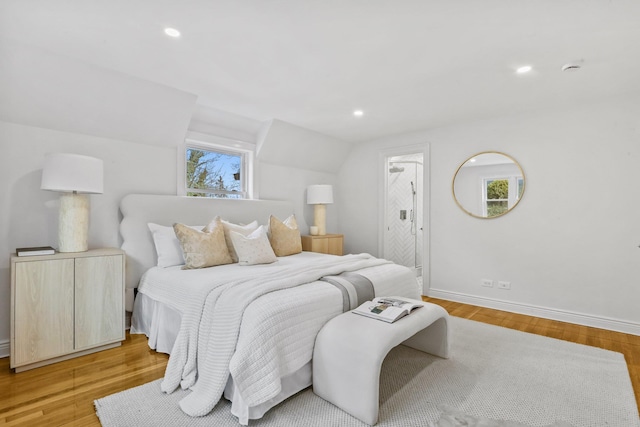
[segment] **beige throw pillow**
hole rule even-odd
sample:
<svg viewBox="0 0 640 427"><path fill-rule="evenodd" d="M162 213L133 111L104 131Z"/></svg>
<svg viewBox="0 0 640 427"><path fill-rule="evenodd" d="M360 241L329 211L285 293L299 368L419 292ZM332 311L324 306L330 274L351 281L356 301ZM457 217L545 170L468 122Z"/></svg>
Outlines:
<svg viewBox="0 0 640 427"><path fill-rule="evenodd" d="M276 256L286 256L296 254L302 252L301 237L294 214L290 216L283 222L271 215L269 221L269 240Z"/></svg>
<svg viewBox="0 0 640 427"><path fill-rule="evenodd" d="M245 225L236 224L223 220L221 220L224 230L225 239L231 258L234 263L238 262L238 256L231 238L231 232L236 232L244 236L248 236L256 230L257 230L259 226L257 221L254 221L249 224Z"/></svg>
<svg viewBox="0 0 640 427"><path fill-rule="evenodd" d="M202 231L195 230L183 224L178 223L174 224L174 231L179 241L184 254L185 264L181 269L192 269L203 268L233 263L227 247L225 240L223 227L219 217L215 217Z"/></svg>
<svg viewBox="0 0 640 427"><path fill-rule="evenodd" d="M246 236L240 233L233 231L230 232L234 247L237 252L238 260L239 265L245 265L266 264L275 262L277 259L267 237L266 227L260 226L255 231Z"/></svg>

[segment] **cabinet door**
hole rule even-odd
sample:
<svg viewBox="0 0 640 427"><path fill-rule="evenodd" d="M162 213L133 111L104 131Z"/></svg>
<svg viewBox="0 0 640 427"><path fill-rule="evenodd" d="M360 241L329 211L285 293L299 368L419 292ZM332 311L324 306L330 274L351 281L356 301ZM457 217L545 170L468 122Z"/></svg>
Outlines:
<svg viewBox="0 0 640 427"><path fill-rule="evenodd" d="M124 339L123 266L123 256L118 254L113 256L104 256L80 258L76 258L75 273L75 348L78 350Z"/></svg>
<svg viewBox="0 0 640 427"><path fill-rule="evenodd" d="M12 367L60 356L73 351L74 281L74 259L20 262L15 264L14 337L12 352Z"/></svg>
<svg viewBox="0 0 640 427"><path fill-rule="evenodd" d="M322 237L318 238L313 236L312 241L312 251L315 252L319 253L328 254L329 252L329 243L327 238L326 237Z"/></svg>
<svg viewBox="0 0 640 427"><path fill-rule="evenodd" d="M328 248L327 252L328 254L337 255L343 255L343 237L341 236L335 236L337 237L332 237L328 239Z"/></svg>

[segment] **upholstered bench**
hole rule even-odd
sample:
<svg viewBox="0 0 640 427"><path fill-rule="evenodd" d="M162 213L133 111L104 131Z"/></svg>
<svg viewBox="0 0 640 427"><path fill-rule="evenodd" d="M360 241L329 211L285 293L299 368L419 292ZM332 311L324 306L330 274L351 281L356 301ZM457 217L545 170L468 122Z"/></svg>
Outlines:
<svg viewBox="0 0 640 427"><path fill-rule="evenodd" d="M383 361L390 350L400 344L444 358L449 358L448 312L438 305L405 298L392 297L418 303L422 303L424 307L413 310L411 314L400 319L393 323L389 323L348 312L331 319L320 331L316 339L313 357L313 391L319 396L369 425L375 424L378 418L379 404L379 386L381 367Z"/></svg>

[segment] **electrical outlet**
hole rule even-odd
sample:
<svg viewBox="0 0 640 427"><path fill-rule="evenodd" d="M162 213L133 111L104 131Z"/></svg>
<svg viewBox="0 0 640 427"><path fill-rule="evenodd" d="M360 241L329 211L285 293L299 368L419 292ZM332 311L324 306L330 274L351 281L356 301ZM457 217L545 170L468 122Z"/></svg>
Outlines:
<svg viewBox="0 0 640 427"><path fill-rule="evenodd" d="M511 282L505 281L499 281L498 283L498 287L499 289L510 290L511 288Z"/></svg>
<svg viewBox="0 0 640 427"><path fill-rule="evenodd" d="M482 279L482 286L487 287L493 287L494 285L494 284L493 280L487 279Z"/></svg>

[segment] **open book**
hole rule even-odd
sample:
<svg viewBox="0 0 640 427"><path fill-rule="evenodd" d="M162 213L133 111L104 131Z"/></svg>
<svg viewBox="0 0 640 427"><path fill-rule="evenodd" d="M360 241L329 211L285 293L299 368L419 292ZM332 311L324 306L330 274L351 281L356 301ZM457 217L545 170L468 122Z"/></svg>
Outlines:
<svg viewBox="0 0 640 427"><path fill-rule="evenodd" d="M371 301L367 301L352 311L353 313L392 323L401 318L411 313L414 309L422 307L424 304L409 302L399 299L388 297L377 297Z"/></svg>

